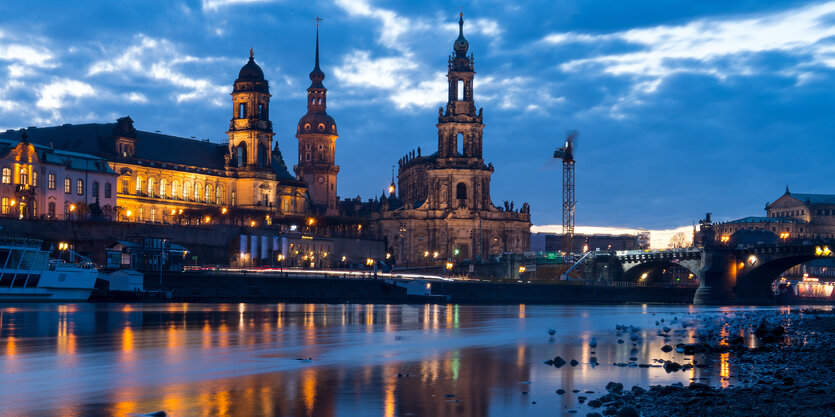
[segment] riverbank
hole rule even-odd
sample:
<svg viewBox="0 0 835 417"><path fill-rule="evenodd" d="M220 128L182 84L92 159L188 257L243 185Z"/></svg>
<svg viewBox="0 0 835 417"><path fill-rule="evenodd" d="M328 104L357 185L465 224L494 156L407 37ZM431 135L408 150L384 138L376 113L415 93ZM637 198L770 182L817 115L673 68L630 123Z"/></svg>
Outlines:
<svg viewBox="0 0 835 417"><path fill-rule="evenodd" d="M723 378L723 382L719 387L701 383L699 378L692 378L690 385L653 386L646 390L640 387L624 388L618 383L610 383L607 394L588 403L595 406L586 415L590 417L605 415L659 417L664 416L693 417L709 415L738 416L835 416L835 352L831 348L835 343L835 315L832 311L804 310L796 314L782 314L778 312L769 317L754 313L738 319L759 328L760 332L748 343L733 340L738 336L730 336L715 343L695 344L697 352L707 350L709 354L726 355L727 368L715 370L724 375L733 375L733 382ZM762 327L756 326L757 322L770 323ZM673 372L679 371L677 366L671 365ZM691 357L695 365L698 355Z"/></svg>
<svg viewBox="0 0 835 417"><path fill-rule="evenodd" d="M375 278L330 277L297 277L281 275L253 274L224 274L188 272L184 273L164 273L159 277L150 277L145 280L145 290L170 294L168 301L191 302L254 302L261 303L284 302L307 303L372 303L395 304L420 303L487 304L691 304L695 287L626 287L595 285L585 285L575 282L564 282L549 284L515 283L501 283L477 281L406 280Z"/></svg>

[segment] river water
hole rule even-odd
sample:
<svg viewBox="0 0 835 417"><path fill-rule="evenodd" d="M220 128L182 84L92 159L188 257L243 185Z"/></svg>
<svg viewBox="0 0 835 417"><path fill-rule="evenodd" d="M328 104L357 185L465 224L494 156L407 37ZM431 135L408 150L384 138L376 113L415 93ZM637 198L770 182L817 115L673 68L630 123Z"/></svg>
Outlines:
<svg viewBox="0 0 835 417"><path fill-rule="evenodd" d="M687 360L678 352L662 353L663 341L654 323L665 317L667 323L684 316L727 313L735 308L714 309L685 306L524 306L263 304L171 304L0 304L0 416L124 416L164 410L170 416L524 416L584 415L592 410L576 401L578 396L599 397L608 381L622 382L625 387L698 381L725 386L735 383L725 354L698 358L709 367L667 374L661 367L618 367L612 363L654 364L653 359ZM615 333L616 324L639 326L637 342ZM581 364L556 368L542 363L557 355ZM595 350L588 346L592 337L599 343ZM566 395L555 394L556 389L565 389ZM557 332L550 338L549 327Z"/></svg>

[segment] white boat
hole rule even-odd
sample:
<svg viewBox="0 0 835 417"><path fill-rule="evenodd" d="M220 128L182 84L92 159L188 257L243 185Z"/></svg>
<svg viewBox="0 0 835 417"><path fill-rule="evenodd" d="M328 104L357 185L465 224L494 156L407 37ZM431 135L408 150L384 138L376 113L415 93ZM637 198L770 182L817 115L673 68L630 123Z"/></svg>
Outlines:
<svg viewBox="0 0 835 417"><path fill-rule="evenodd" d="M98 273L93 262L69 250L61 250L56 259L49 259L50 252L42 248L42 241L28 239L3 239L0 243L0 302L9 301L86 301L94 288Z"/></svg>

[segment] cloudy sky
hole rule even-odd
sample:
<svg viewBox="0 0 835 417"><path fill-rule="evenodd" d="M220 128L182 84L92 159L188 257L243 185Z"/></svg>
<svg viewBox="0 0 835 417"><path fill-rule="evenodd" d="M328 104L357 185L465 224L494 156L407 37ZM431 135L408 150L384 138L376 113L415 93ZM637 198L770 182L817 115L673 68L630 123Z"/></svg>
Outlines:
<svg viewBox="0 0 835 417"><path fill-rule="evenodd" d="M832 165L835 150L835 2L780 1L562 0L519 2L485 0L400 2L377 0L290 1L280 0L127 1L89 0L82 3L58 1L0 1L0 129L111 121L130 114L139 129L224 142L232 109L229 92L251 46L271 85L273 123L288 166L296 160L295 124L305 111L305 90L312 65L316 15L324 17L321 28L322 65L329 90L329 113L336 118L340 133L337 150L340 196L378 196L390 180L391 168L400 156L419 145L428 154L436 149L437 108L445 102L445 64L457 31L456 14L463 7L466 33L476 64L475 97L485 116L484 154L495 166L492 192L494 203L530 201L535 225L560 223L561 173L551 154L569 128L579 130L577 173L577 225L667 229L690 224L708 210L721 220L762 214L765 203L777 199L787 184L796 192L835 193Z"/></svg>

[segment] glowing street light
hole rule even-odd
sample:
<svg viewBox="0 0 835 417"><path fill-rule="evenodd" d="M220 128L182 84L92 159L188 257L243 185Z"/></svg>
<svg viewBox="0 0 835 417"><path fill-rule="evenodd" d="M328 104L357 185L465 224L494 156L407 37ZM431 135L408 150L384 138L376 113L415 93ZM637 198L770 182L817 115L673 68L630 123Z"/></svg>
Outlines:
<svg viewBox="0 0 835 417"><path fill-rule="evenodd" d="M69 208L70 213L71 212L75 211L76 207L74 204L71 204Z"/></svg>
<svg viewBox="0 0 835 417"><path fill-rule="evenodd" d="M524 266L519 266L519 273L521 274L525 272L526 271L526 267Z"/></svg>
<svg viewBox="0 0 835 417"><path fill-rule="evenodd" d="M221 214L226 214L228 210L226 207L223 207L221 210Z"/></svg>
<svg viewBox="0 0 835 417"><path fill-rule="evenodd" d="M453 263L451 262L446 262L445 267L446 270L451 270L453 267Z"/></svg>

